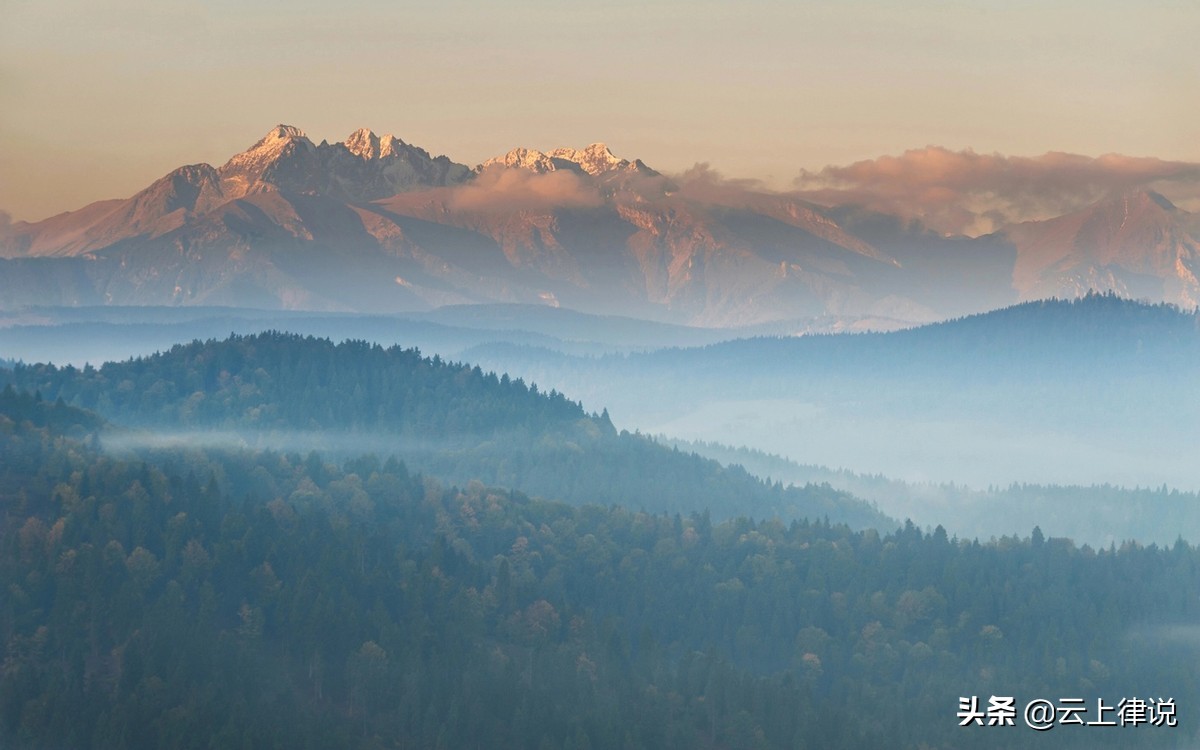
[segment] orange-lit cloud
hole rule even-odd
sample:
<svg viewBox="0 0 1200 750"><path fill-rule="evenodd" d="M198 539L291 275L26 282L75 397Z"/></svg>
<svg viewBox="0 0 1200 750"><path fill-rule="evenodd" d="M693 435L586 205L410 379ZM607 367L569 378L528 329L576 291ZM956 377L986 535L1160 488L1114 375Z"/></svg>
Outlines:
<svg viewBox="0 0 1200 750"><path fill-rule="evenodd" d="M603 202L600 193L576 174L566 171L558 171L540 174L523 169L494 166L486 169L468 184L453 189L447 203L454 209L472 211L542 210L555 207L577 207L598 205Z"/></svg>
<svg viewBox="0 0 1200 750"><path fill-rule="evenodd" d="M696 163L693 167L678 175L676 179L682 192L689 197L701 200L723 197L732 194L750 192L769 192L761 180L728 178L712 168L706 163Z"/></svg>
<svg viewBox="0 0 1200 750"><path fill-rule="evenodd" d="M829 166L815 172L803 171L794 182L802 197L827 205L852 204L883 212L921 220L932 229L945 233L984 234L1012 222L1048 218L1075 210L1114 194L1141 188L1157 190L1186 209L1200 208L1200 164L1112 154L1096 157L1054 152L1035 157L1018 157L951 150L936 146L841 166Z"/></svg>

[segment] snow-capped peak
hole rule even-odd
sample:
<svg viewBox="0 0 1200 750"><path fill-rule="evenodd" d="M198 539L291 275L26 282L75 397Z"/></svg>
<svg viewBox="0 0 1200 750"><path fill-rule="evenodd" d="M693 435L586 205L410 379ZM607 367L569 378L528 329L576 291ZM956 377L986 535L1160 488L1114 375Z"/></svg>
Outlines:
<svg viewBox="0 0 1200 750"><path fill-rule="evenodd" d="M288 125L280 124L271 130L249 149L231 158L223 168L225 170L254 169L276 159L288 148L315 149L316 147L300 129Z"/></svg>
<svg viewBox="0 0 1200 750"><path fill-rule="evenodd" d="M484 169L496 165L513 168L521 168L540 174L555 171L563 165L556 164L554 159L545 153L537 150L520 147L511 150L502 156L491 158L481 164L479 168Z"/></svg>
<svg viewBox="0 0 1200 750"><path fill-rule="evenodd" d="M605 143L594 143L583 149L559 148L546 152L523 148L513 149L503 156L490 159L480 164L480 169L494 165L521 168L540 173L548 172L566 168L575 171L581 171L593 176L597 176L613 172L637 172L647 174L657 174L639 160L630 161L615 156Z"/></svg>
<svg viewBox="0 0 1200 750"><path fill-rule="evenodd" d="M366 128L361 128L348 136L343 145L353 154L365 160L373 160L398 155L408 147L404 141L389 133L379 137L372 131Z"/></svg>
<svg viewBox="0 0 1200 750"><path fill-rule="evenodd" d="M296 139L312 145L304 132L298 128L289 125L279 124L260 139L250 150L251 151L267 148Z"/></svg>
<svg viewBox="0 0 1200 750"><path fill-rule="evenodd" d="M549 156L568 160L580 165L582 169L592 175L596 175L615 170L628 168L631 164L627 160L621 159L615 156L606 144L600 142L591 144L582 150L567 148L560 148L550 152Z"/></svg>

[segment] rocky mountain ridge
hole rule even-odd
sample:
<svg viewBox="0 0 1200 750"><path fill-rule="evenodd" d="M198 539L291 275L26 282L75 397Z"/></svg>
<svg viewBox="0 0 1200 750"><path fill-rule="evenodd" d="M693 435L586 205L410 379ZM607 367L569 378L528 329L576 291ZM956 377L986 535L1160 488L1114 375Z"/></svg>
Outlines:
<svg viewBox="0 0 1200 750"><path fill-rule="evenodd" d="M1153 193L1131 193L1054 220L1021 224L981 238L939 236L914 223L850 207L823 207L793 196L688 176L666 177L637 159L619 158L604 144L540 151L521 147L472 168L387 135L360 128L340 143L315 143L298 128L281 124L219 167L199 163L178 168L128 199L104 201L36 223L17 222L0 230L0 307L34 304L217 304L254 307L379 312L420 310L447 304L502 302L546 304L709 326L733 326L825 316L876 316L918 322L998 308L1026 298L1080 295L1094 289L1189 306L1200 300L1200 220Z"/></svg>
<svg viewBox="0 0 1200 750"><path fill-rule="evenodd" d="M624 173L654 177L660 175L639 159L629 160L615 156L606 143L598 142L581 149L562 147L547 152L521 147L515 148L503 155L486 160L478 167L477 172L495 166L524 169L539 174L557 171L563 169L596 177L613 173Z"/></svg>

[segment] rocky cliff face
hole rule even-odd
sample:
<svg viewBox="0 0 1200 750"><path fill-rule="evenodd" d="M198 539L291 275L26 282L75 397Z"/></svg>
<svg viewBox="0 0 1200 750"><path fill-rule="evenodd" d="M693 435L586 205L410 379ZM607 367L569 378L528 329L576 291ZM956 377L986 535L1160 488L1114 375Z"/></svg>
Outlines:
<svg viewBox="0 0 1200 750"><path fill-rule="evenodd" d="M1124 296L1169 302L1190 308L1200 304L1200 224L1196 216L1173 205L1165 197L1150 191L1133 191L1098 203L1083 210L1046 221L1022 223L1002 232L1018 249L1013 282L1023 299L1082 296L1090 290L1115 292Z"/></svg>

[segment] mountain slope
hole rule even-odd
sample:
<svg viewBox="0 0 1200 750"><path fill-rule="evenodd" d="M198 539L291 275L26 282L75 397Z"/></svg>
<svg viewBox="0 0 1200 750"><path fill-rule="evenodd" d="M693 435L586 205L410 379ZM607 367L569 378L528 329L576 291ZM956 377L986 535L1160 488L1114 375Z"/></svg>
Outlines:
<svg viewBox="0 0 1200 750"><path fill-rule="evenodd" d="M0 745L13 750L238 747L663 748L784 748L1073 747L1172 747L1196 733L1199 692L1188 650L1200 610L1200 551L1186 544L1094 550L1040 533L983 544L953 540L941 529L854 532L840 525L655 515L618 507L572 508L474 482L458 489L412 474L398 461L359 457L340 466L296 455L242 450L164 449L115 457L54 430L11 420L0 397L0 455L38 458L0 463L0 638L7 646L0 678ZM959 726L952 711L962 696L999 692L1020 696L1073 695L1111 707L1114 695L1165 696L1152 706L1179 706L1177 729L1145 725L1107 732Z"/></svg>
<svg viewBox="0 0 1200 750"><path fill-rule="evenodd" d="M522 147L515 148L503 155L485 160L476 170L482 171L492 167L521 168L539 174L543 174L564 169L575 173L596 176L618 174L657 177L659 173L651 169L639 159L631 161L615 156L605 143L594 143L581 150L567 147L557 148L547 153Z"/></svg>
<svg viewBox="0 0 1200 750"><path fill-rule="evenodd" d="M847 229L827 210L794 198L751 191L725 191L699 178L676 183L639 161L617 157L605 144L540 151L520 148L471 170L389 136L358 130L341 143L313 143L301 130L282 124L219 167L202 164L179 168L127 200L102 202L34 224L18 223L2 230L0 299L7 308L28 304L205 304L321 310L414 311L443 305L494 302L560 305L586 311L715 326L741 325L828 315L927 320L964 311L932 285L912 283L913 269Z"/></svg>
<svg viewBox="0 0 1200 750"><path fill-rule="evenodd" d="M721 181L701 169L670 179L636 159L618 157L603 143L544 151L519 147L472 170L395 138L360 128L340 143L315 143L297 128L281 124L218 168L203 163L178 168L126 200L104 201L33 224L20 222L0 229L0 303L9 308L29 304L219 305L370 312L412 312L450 304L509 303L559 305L583 311L718 327L740 326L823 316L877 317L923 323L993 309L1024 299L1082 295L1091 289L1190 306L1200 300L1200 220L1153 192L1133 192L1056 219L1024 223L981 238L939 236L919 224L849 206L826 208L794 197Z"/></svg>
<svg viewBox="0 0 1200 750"><path fill-rule="evenodd" d="M320 195L342 202L368 201L416 188L460 183L468 177L468 168L387 135L381 138L364 128L351 134L344 143L315 145L301 130L280 124L247 150L236 155L219 168L202 163L178 168L127 200L105 201L34 224L21 222L9 228L3 240L4 256L79 255L105 249L130 238L153 239L200 220L204 215L233 201L264 193ZM282 228L294 228L294 218L285 212L267 214Z"/></svg>
<svg viewBox="0 0 1200 750"><path fill-rule="evenodd" d="M828 518L855 526L890 527L895 524L864 502L826 487L783 488L765 484L740 469L725 469L715 462L667 449L640 435L616 432L607 416L590 416L566 397L473 368L421 357L416 351L349 342L334 346L330 341L281 334L265 334L176 347L164 354L81 370L36 364L0 372L0 381L93 410L118 424L163 432L170 438L197 443L257 444L288 451L320 450L330 454L397 453L418 469L461 483L473 479L577 503L617 504L660 512L684 513L709 508L717 518L738 515Z"/></svg>
<svg viewBox="0 0 1200 750"><path fill-rule="evenodd" d="M1024 299L1081 295L1089 290L1114 291L1128 297L1161 300L1188 307L1200 305L1200 226L1195 216L1173 205L1165 197L1150 191L1133 191L1068 215L1044 221L1023 223L1007 229L1003 233L1018 250L1013 283Z"/></svg>

